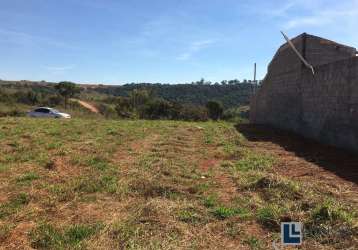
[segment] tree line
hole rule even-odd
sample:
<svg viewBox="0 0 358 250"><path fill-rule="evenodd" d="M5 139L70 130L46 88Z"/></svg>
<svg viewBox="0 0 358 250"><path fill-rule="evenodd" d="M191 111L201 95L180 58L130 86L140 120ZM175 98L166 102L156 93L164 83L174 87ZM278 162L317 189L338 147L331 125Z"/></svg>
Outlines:
<svg viewBox="0 0 358 250"><path fill-rule="evenodd" d="M232 119L244 113L238 107L248 105L250 98L257 87L255 84L245 83L234 80L213 84L202 79L202 80L188 84L161 84L135 83L118 86L90 85L78 85L71 82L50 83L42 82L35 83L31 82L5 83L0 81L0 103L21 103L33 106L37 105L46 106L63 106L66 108L70 98L80 95L84 99L90 100L95 103L102 114L107 117L116 118L165 119L203 121L210 119Z"/></svg>
<svg viewBox="0 0 358 250"><path fill-rule="evenodd" d="M145 83L134 83L117 86L104 86L106 85L91 86L90 89L99 93L116 96L128 97L130 92L136 89L145 89L154 93L155 95L168 101L198 105L205 105L209 101L216 101L221 103L225 109L232 108L244 105L248 105L251 97L255 92L259 85L248 81L241 82L237 80L223 81L220 83L215 83L207 82L202 79L201 81L183 84L165 84L157 83L153 84Z"/></svg>

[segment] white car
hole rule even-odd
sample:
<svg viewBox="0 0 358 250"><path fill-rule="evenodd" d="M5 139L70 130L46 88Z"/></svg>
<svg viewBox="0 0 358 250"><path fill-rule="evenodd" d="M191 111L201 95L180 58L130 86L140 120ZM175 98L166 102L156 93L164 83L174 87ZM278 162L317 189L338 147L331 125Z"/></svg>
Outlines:
<svg viewBox="0 0 358 250"><path fill-rule="evenodd" d="M72 116L66 113L62 113L55 109L47 107L40 107L28 112L28 116L30 117L43 118L64 118L68 119Z"/></svg>

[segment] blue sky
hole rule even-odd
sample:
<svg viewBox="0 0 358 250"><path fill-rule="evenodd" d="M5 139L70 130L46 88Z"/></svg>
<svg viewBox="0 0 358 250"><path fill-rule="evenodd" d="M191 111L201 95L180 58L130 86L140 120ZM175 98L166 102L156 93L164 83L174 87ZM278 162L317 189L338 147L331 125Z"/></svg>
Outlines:
<svg viewBox="0 0 358 250"><path fill-rule="evenodd" d="M225 79L251 79L253 75L253 63L257 62L260 79L265 75L267 65L278 47L284 42L279 30L283 30L291 37L306 32L358 47L358 0L288 0L284 1L270 0L255 1L243 0L81 0L0 0L0 79L19 80L23 79L56 81L67 80L82 83L122 84L128 82L151 82L178 83L195 81L202 77L211 81L219 81Z"/></svg>

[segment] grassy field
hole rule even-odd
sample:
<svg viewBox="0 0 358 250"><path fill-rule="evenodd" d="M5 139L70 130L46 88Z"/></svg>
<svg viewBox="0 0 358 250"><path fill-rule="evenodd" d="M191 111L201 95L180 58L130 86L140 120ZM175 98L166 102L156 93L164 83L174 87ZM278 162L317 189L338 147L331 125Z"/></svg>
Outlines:
<svg viewBox="0 0 358 250"><path fill-rule="evenodd" d="M271 249L272 242L279 239L280 221L303 221L305 226L305 242L301 249L347 249L357 247L357 193L347 195L350 184L346 183L333 185L310 179L289 178L282 169L284 165L280 157L251 144L231 123L217 122L195 123L167 121L115 121L99 119L88 120L82 119L60 120L17 118L0 118L0 248L11 249L241 249Z"/></svg>

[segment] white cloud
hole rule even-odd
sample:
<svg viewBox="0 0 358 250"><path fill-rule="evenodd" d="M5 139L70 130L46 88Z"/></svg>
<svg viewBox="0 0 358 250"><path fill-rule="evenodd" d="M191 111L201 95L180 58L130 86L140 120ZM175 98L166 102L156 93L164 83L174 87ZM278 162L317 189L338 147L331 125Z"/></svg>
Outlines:
<svg viewBox="0 0 358 250"><path fill-rule="evenodd" d="M64 66L46 66L42 67L44 68L52 74L62 74L75 68L77 66L75 65L66 65Z"/></svg>
<svg viewBox="0 0 358 250"><path fill-rule="evenodd" d="M264 3L260 3L260 8L257 8L257 5L251 5L255 7L252 7L248 9L254 14L258 15L262 15L266 17L274 18L278 18L287 17L291 15L293 11L294 12L300 9L305 9L306 11L316 7L323 0L314 0L316 1L308 0L288 0L284 1L265 1Z"/></svg>
<svg viewBox="0 0 358 250"><path fill-rule="evenodd" d="M206 39L208 40L203 40L192 42L185 52L176 57L178 58L175 59L183 61L188 60L196 53L209 47L216 42L214 39Z"/></svg>
<svg viewBox="0 0 358 250"><path fill-rule="evenodd" d="M14 31L15 30L1 29L0 27L0 36L1 40L11 42L9 43L25 46L33 45L37 45L41 44L42 45L48 45L54 47L68 49L77 49L75 47L63 42L59 41L59 40L46 37L38 36L30 34L24 32Z"/></svg>
<svg viewBox="0 0 358 250"><path fill-rule="evenodd" d="M184 61L190 59L191 55L190 53L184 53L180 55L177 57L177 61L178 60Z"/></svg>
<svg viewBox="0 0 358 250"><path fill-rule="evenodd" d="M287 25L285 27L286 29L290 29L303 27L322 26L327 26L330 24L338 24L351 23L353 22L358 23L358 5L357 8L350 8L343 10L335 10L333 11L329 10L317 11L312 14L308 16L296 17L288 21ZM343 28L347 27L342 25L342 29Z"/></svg>
<svg viewBox="0 0 358 250"><path fill-rule="evenodd" d="M268 1L262 4L262 8L256 9L257 8L251 10L256 14L266 19L275 19L279 22L280 29L289 30L295 29L320 28L325 28L330 29L334 28L349 29L349 32L353 32L353 26L355 30L358 23L358 0L342 0L338 1L334 0L288 0L286 1Z"/></svg>
<svg viewBox="0 0 358 250"><path fill-rule="evenodd" d="M262 10L258 10L264 14L269 15L275 17L286 16L290 10L298 4L298 1L296 0L291 0L286 2L281 6L279 6L275 8L265 8Z"/></svg>

